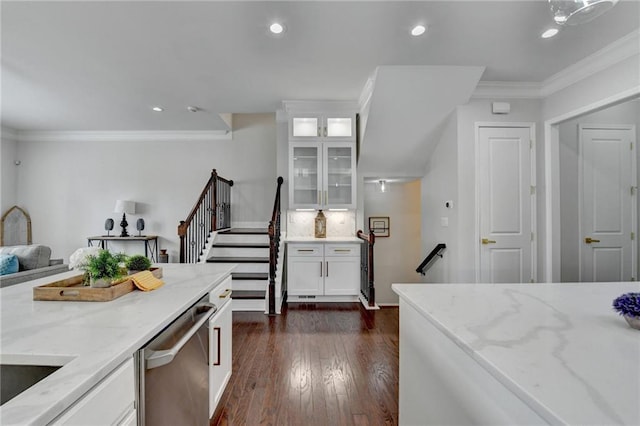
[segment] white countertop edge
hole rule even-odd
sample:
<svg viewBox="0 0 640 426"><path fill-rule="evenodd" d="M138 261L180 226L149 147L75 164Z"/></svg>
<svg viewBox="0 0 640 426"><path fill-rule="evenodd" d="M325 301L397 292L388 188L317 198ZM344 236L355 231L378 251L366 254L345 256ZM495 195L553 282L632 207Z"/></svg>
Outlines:
<svg viewBox="0 0 640 426"><path fill-rule="evenodd" d="M425 309L412 301L409 295L405 294L403 289L420 285L429 285L427 284L410 284L392 283L392 290L396 293L422 316L448 337L459 347L480 365L486 371L508 389L535 412L551 424L554 425L567 425L568 423L560 418L548 408L507 376L498 368L477 352L440 322L435 318Z"/></svg>
<svg viewBox="0 0 640 426"><path fill-rule="evenodd" d="M46 425L51 423L80 398L97 385L122 363L132 358L134 353L148 342L201 298L223 282L226 277L236 268L237 264L229 264L227 270L220 273L219 277L199 290L186 302L179 307L172 310L163 321L159 322L152 330L141 336L133 343L112 356L96 370L82 381L71 387L66 388L64 394L57 394L57 401L44 406L38 406L35 411L21 417L20 422L5 423L5 417L0 409L0 420L3 424L28 425ZM31 390L36 390L47 385L47 377L22 393L18 395L0 408L8 409L21 409L21 403L30 401L32 397ZM52 375L68 367L74 368L74 364L82 362L82 354L71 354L67 356L73 358ZM31 404L27 404L22 408L27 409ZM9 418L15 417L9 411ZM45 301L39 303L59 303ZM161 266L170 268L171 264ZM33 356L45 356L39 353ZM3 356L12 356L12 354L3 354ZM35 287L39 280L33 282ZM20 355L32 356L24 353Z"/></svg>

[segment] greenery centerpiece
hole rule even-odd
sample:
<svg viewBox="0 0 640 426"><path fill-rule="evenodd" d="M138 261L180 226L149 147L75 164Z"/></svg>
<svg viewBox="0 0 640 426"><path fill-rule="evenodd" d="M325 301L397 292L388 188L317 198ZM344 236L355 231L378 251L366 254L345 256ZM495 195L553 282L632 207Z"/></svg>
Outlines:
<svg viewBox="0 0 640 426"><path fill-rule="evenodd" d="M140 255L134 255L127 258L125 263L130 275L142 271L149 270L151 266L151 262L146 256Z"/></svg>
<svg viewBox="0 0 640 426"><path fill-rule="evenodd" d="M120 264L126 260L126 256L123 254L113 254L107 250L100 250L97 254L88 256L85 269L86 273L88 273L90 280L90 285L93 287L110 287L112 283L120 278L124 275Z"/></svg>

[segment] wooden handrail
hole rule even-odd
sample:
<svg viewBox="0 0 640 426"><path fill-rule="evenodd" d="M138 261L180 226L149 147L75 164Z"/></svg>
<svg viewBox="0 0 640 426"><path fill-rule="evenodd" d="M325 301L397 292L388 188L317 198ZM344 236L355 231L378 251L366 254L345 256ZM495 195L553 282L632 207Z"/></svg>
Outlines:
<svg viewBox="0 0 640 426"><path fill-rule="evenodd" d="M273 209L268 229L270 243L269 248L269 273L268 296L268 307L269 315L276 315L276 304L275 285L280 238L281 214L281 187L283 183L283 177L277 177L277 186Z"/></svg>
<svg viewBox="0 0 640 426"><path fill-rule="evenodd" d="M180 239L180 263L192 263L197 262L206 244L207 239L212 231L230 226L230 189L233 185L233 180L226 179L218 175L216 169L213 169L210 177L200 194L195 204L185 220L181 221L178 227L178 235ZM197 226L192 226L193 222L197 222Z"/></svg>
<svg viewBox="0 0 640 426"><path fill-rule="evenodd" d="M362 296L368 301L368 305L371 307L375 306L375 295L374 272L374 254L375 234L371 229L368 235L361 230L358 230L356 236L366 243L362 244L361 253L361 279L360 288Z"/></svg>

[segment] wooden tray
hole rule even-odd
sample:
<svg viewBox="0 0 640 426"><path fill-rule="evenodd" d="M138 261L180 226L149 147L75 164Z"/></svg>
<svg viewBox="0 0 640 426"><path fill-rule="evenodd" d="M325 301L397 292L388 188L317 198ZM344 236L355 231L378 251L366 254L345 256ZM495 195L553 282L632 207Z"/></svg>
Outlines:
<svg viewBox="0 0 640 426"><path fill-rule="evenodd" d="M113 300L136 289L132 279L128 278L119 283L107 288L95 288L83 285L84 274L76 276L39 286L33 288L33 300L40 301L78 301L103 302ZM150 268L153 275L157 278L162 278L162 268Z"/></svg>

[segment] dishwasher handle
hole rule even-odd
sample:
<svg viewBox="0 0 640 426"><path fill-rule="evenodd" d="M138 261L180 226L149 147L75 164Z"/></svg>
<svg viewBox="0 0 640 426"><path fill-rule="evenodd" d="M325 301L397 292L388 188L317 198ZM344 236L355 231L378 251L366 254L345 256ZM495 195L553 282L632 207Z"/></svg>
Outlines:
<svg viewBox="0 0 640 426"><path fill-rule="evenodd" d="M149 351L149 355L146 359L146 370L150 370L170 363L182 348L201 327L216 313L218 309L216 305L208 302L203 302L198 305L197 308L203 307L208 308L205 315L196 322L180 339L172 348L166 350L154 351Z"/></svg>

